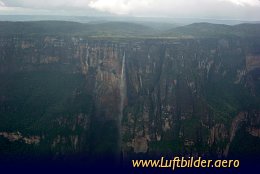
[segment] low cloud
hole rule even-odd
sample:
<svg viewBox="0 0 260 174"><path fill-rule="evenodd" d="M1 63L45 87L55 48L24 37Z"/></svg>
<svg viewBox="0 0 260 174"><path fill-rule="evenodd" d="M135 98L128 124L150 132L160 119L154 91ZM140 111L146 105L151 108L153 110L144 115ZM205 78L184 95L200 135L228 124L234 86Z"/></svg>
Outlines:
<svg viewBox="0 0 260 174"><path fill-rule="evenodd" d="M148 8L151 4L155 2L154 0L108 0L98 0L94 1L90 1L89 6L92 8L102 11L104 11L116 14L128 14L133 12L138 9L143 8Z"/></svg>
<svg viewBox="0 0 260 174"><path fill-rule="evenodd" d="M5 7L5 5L1 0L0 3L0 7Z"/></svg>
<svg viewBox="0 0 260 174"><path fill-rule="evenodd" d="M65 7L76 8L74 7L83 8L88 8L88 3L89 5L90 0L2 0L7 6L14 7L34 8L41 9L46 9L61 8Z"/></svg>
<svg viewBox="0 0 260 174"><path fill-rule="evenodd" d="M185 18L206 18L229 19L258 20L260 20L260 0L185 0L115 0L0 0L0 13L5 14L9 9L9 14L11 13L15 14L19 11L19 14L29 14L33 11L38 14L47 14L55 14L78 15L76 14L85 15L94 15L102 12L120 15L140 16L149 17L162 17Z"/></svg>
<svg viewBox="0 0 260 174"><path fill-rule="evenodd" d="M244 6L248 5L249 6L260 6L260 1L258 0L221 0L223 1L227 1L237 5Z"/></svg>
<svg viewBox="0 0 260 174"><path fill-rule="evenodd" d="M91 0L88 6L97 10L108 12L115 14L128 14L136 16L162 17L195 18L215 18L226 19L224 18L233 19L247 19L253 20L260 19L260 0L190 0L186 1L182 0Z"/></svg>

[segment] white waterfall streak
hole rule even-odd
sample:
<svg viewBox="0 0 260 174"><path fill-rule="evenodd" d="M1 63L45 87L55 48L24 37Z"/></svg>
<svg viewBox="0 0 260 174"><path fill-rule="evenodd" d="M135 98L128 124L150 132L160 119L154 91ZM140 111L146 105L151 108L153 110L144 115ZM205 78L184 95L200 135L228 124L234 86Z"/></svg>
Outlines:
<svg viewBox="0 0 260 174"><path fill-rule="evenodd" d="M122 63L121 75L120 84L120 116L119 121L120 119L120 125L121 123L123 114L123 110L125 98L126 90L125 74L125 51L124 53Z"/></svg>
<svg viewBox="0 0 260 174"><path fill-rule="evenodd" d="M125 51L123 57L122 61L122 65L120 81L120 103L119 108L120 106L119 110L120 114L119 112L118 124L119 138L119 149L121 153L122 136L121 135L121 127L123 115L124 104L126 95L126 86L125 69Z"/></svg>

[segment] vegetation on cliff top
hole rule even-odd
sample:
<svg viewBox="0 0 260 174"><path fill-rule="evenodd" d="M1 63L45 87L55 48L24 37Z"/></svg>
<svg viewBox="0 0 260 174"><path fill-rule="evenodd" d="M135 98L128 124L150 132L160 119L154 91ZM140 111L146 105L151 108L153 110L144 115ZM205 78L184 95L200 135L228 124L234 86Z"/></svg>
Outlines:
<svg viewBox="0 0 260 174"><path fill-rule="evenodd" d="M0 35L25 34L30 34L28 35L37 34L60 35L68 34L81 36L102 37L148 37L164 38L179 37L183 38L192 37L204 37L235 36L239 36L243 37L250 36L260 36L260 24L245 24L233 25L235 26L220 24L200 23L196 23L184 26L174 28L166 31L155 29L157 27L146 26L141 24L124 22L115 22L93 23L89 23L85 24L81 23L64 21L35 21L33 22L0 22Z"/></svg>

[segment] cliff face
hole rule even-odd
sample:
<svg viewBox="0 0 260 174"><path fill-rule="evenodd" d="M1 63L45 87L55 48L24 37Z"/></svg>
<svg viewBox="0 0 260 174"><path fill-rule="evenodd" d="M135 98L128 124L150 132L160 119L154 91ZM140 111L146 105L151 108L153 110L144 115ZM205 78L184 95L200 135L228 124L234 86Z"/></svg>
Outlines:
<svg viewBox="0 0 260 174"><path fill-rule="evenodd" d="M0 128L0 142L14 148L18 147L6 135L14 135L18 130L25 137L37 137L37 143L25 143L18 138L16 143L24 147L33 146L34 151L28 150L29 154L38 152L49 155L53 158L69 158L74 155L87 157L91 155L95 157L101 154L113 154L117 155L121 150L124 158L129 158L136 154L143 153L150 155L171 154L217 156L227 156L231 148L234 155L237 151L234 143L244 143L239 141L238 131L244 132L246 136L254 137L254 143L259 143L260 84L259 86L260 70L259 61L260 55L258 46L260 42L259 38L249 39L227 38L201 39L172 39L168 40L154 39L124 39L117 41L106 39L84 39L77 37L29 36L31 37L12 36L0 38L0 116L1 121ZM7 150L1 146L1 153Z"/></svg>
<svg viewBox="0 0 260 174"><path fill-rule="evenodd" d="M131 149L135 152L141 152L151 154L157 154L173 152L181 154L227 156L229 151L229 147L235 137L238 130L244 125L250 133L250 127L255 127L249 120L259 117L258 113L259 109L257 96L259 95L259 67L255 47L249 47L245 40L235 39L204 39L202 40L152 41L146 41L140 44L130 52L127 58L127 77L128 103L124 111L123 130L124 148L127 154ZM254 119L256 127L260 126L258 121ZM257 136L257 129L252 133Z"/></svg>

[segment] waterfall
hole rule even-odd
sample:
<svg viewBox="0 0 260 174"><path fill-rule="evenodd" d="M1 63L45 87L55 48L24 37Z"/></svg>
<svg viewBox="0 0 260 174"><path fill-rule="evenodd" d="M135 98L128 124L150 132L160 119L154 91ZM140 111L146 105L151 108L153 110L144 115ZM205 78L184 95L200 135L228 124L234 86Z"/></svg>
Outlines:
<svg viewBox="0 0 260 174"><path fill-rule="evenodd" d="M121 75L120 82L120 110L119 123L121 124L122 119L123 115L123 110L125 98L126 90L125 72L125 51L124 53L122 63Z"/></svg>
<svg viewBox="0 0 260 174"><path fill-rule="evenodd" d="M122 66L120 80L120 98L119 113L118 124L119 138L119 142L118 140L119 146L118 144L119 149L119 153L121 153L121 146L122 142L121 127L123 115L124 104L126 95L126 86L125 69L125 51L122 59Z"/></svg>

